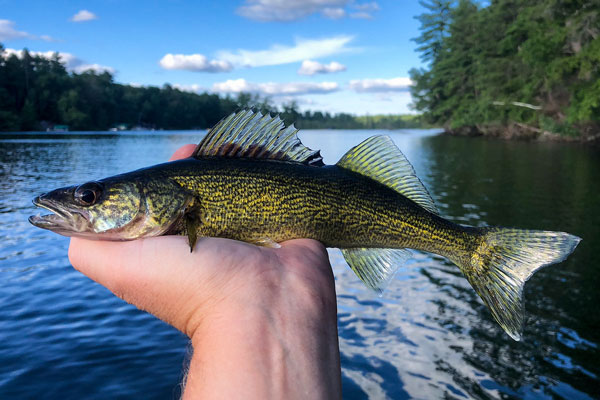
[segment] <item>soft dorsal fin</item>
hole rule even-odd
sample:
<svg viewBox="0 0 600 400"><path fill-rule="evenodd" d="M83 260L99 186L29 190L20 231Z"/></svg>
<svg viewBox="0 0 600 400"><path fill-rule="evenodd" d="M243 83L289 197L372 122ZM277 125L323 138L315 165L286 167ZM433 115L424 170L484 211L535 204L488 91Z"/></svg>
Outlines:
<svg viewBox="0 0 600 400"><path fill-rule="evenodd" d="M324 166L323 161L319 151L314 151L304 146L295 134L299 131L292 124L286 128L279 116L272 117L268 114L263 116L260 112L255 113L251 110L244 110L232 114L222 120L214 126L197 146L192 156L196 158L209 157L244 158L267 159L295 162L313 166Z"/></svg>
<svg viewBox="0 0 600 400"><path fill-rule="evenodd" d="M395 190L432 213L439 213L432 198L416 174L411 164L388 136L372 136L351 149L338 161L337 165L373 179Z"/></svg>

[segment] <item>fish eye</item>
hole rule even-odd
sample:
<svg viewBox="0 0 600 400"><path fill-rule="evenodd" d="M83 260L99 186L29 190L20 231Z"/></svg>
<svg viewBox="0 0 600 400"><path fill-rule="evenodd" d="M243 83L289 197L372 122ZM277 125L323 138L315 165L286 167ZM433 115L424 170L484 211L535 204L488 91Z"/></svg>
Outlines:
<svg viewBox="0 0 600 400"><path fill-rule="evenodd" d="M102 192L102 186L97 182L89 182L83 184L76 188L74 195L75 200L82 206L90 206L96 203L100 196Z"/></svg>

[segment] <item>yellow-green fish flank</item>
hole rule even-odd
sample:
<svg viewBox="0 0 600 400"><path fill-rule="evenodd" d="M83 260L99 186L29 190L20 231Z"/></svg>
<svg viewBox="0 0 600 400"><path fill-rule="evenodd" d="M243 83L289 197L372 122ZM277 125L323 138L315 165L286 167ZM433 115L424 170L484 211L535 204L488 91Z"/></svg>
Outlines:
<svg viewBox="0 0 600 400"><path fill-rule="evenodd" d="M268 238L278 242L294 238L312 238L320 241L329 247L347 248L358 247L389 248L411 248L446 254L447 250L456 251L457 239L472 247L477 236L464 234L472 229L457 225L430 213L397 192L377 182L336 166L318 168L278 161L259 161L244 159L186 159L162 165L167 177L202 199L192 208L199 221L198 236L215 236L253 242ZM171 233L186 234L184 226L180 224L172 229ZM131 175L130 179L140 179Z"/></svg>

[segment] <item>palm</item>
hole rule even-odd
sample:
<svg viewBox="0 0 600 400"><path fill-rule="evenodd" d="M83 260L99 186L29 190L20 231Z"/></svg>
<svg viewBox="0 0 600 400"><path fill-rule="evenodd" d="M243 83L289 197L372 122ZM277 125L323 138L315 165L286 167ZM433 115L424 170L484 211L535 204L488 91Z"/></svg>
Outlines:
<svg viewBox="0 0 600 400"><path fill-rule="evenodd" d="M69 254L72 264L83 273L108 288L118 296L139 307L150 312L192 337L196 327L196 316L206 314L207 310L217 303L226 301L231 303L251 301L276 288L282 293L291 290L307 290L313 294L328 293L327 301L335 301L333 278L325 249L319 242L307 239L301 239L285 242L280 249L263 248L237 241L217 238L201 238L191 254L185 237L166 236L127 242L105 242L72 238Z"/></svg>

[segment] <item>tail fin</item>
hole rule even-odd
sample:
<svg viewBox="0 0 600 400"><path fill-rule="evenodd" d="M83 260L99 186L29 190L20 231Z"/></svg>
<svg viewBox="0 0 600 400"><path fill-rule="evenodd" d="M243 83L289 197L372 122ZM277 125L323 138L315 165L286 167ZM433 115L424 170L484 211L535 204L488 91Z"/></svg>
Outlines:
<svg viewBox="0 0 600 400"><path fill-rule="evenodd" d="M519 341L521 337L524 315L522 295L524 284L531 276L535 272L542 267L565 260L578 244L581 238L562 232L540 231L497 228L486 228L483 239L477 248L471 255L470 260L463 260L460 266L467 279L489 308L496 321L513 339Z"/></svg>

